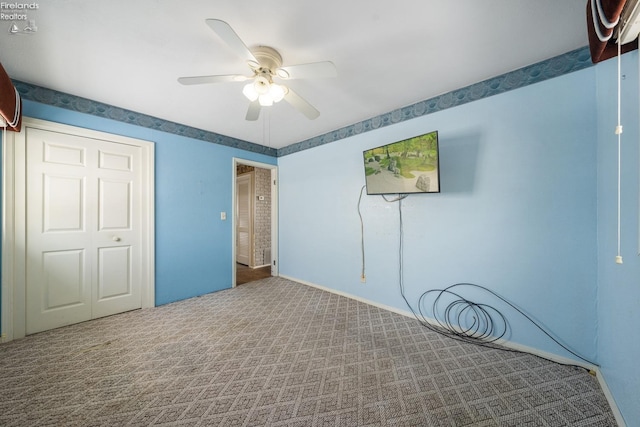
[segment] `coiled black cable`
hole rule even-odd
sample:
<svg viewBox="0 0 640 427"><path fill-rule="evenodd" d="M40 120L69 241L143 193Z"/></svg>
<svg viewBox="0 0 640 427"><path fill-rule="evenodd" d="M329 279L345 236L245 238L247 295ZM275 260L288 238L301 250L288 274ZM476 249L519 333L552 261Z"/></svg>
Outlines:
<svg viewBox="0 0 640 427"><path fill-rule="evenodd" d="M509 324L506 317L494 307L487 304L474 302L462 296L458 290L454 293L453 288L471 287L485 291L512 308L561 348L581 360L593 366L600 366L572 350L557 339L530 316L517 306L486 287L470 283L459 283L451 285L443 289L431 289L420 295L418 302L418 314L414 309L405 295L403 275L403 228L402 201L408 195L400 195L396 198L391 200L383 195L383 199L389 203L398 202L399 218L399 285L401 296L416 319L421 325L433 331L451 338L478 345L510 352L531 354L539 358L562 365L578 367L589 371L589 369L576 364L558 362L540 355L501 346L495 343L506 335L509 329ZM363 186L358 203L358 212L361 220L363 269L362 273L364 277L364 224L360 208L363 191ZM429 297L434 297L430 312L426 312L427 301ZM437 325L432 324L433 320Z"/></svg>
<svg viewBox="0 0 640 427"><path fill-rule="evenodd" d="M451 291L452 288L465 285L479 287L486 290L488 289L473 284L455 284L445 289L425 291L419 298L418 309L423 323L429 323L428 318L432 319L448 334L462 338L487 342L494 342L500 340L506 335L508 328L506 317L499 311L491 306L474 302L463 297L459 294ZM433 302L430 306L424 302L430 295L435 295ZM447 304L444 300L447 297L454 297L453 301ZM425 309L430 307L430 312L425 314Z"/></svg>
<svg viewBox="0 0 640 427"><path fill-rule="evenodd" d="M462 297L451 289L458 287L471 287L483 290L512 308L546 336L564 350L583 361L595 366L599 366L592 361L582 356L565 345L517 306L488 288L480 285L469 283L458 283L443 289L430 290L425 292L420 296L418 309L420 314L418 321L424 326L439 333L468 342L484 345L494 343L505 336L509 327L506 317L497 309L487 304L479 304ZM458 298L443 307L439 303L444 296L451 296ZM430 313L425 313L424 307L430 307L424 302L428 297L434 295ZM491 346L493 348L498 348L509 351L522 352L517 350ZM439 328L434 327L429 318L436 322ZM576 366L580 365L560 363L565 365ZM546 360L550 359L537 355Z"/></svg>

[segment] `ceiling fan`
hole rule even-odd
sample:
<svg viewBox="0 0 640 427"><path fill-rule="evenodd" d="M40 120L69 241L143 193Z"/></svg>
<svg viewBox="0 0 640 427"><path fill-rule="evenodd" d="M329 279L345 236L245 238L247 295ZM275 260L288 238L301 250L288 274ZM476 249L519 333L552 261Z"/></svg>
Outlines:
<svg viewBox="0 0 640 427"><path fill-rule="evenodd" d="M206 24L233 50L245 61L251 70L252 74L248 76L242 75L218 75L183 77L178 78L178 82L184 85L190 85L229 82L241 82L250 81L243 89L243 94L251 101L246 116L246 120L253 121L257 120L262 107L270 106L283 99L311 120L316 118L321 114L318 110L289 87L274 82L275 78L283 80L336 77L337 73L335 66L332 62L327 61L287 66L282 66L282 57L275 49L267 46L259 46L249 49L227 22L216 19L205 19Z"/></svg>

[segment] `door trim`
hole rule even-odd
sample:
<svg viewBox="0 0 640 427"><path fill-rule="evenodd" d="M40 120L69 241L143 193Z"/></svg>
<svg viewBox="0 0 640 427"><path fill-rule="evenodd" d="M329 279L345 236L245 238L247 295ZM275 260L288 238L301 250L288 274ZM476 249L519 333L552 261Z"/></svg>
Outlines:
<svg viewBox="0 0 640 427"><path fill-rule="evenodd" d="M239 164L257 167L258 168L271 170L271 269L271 275L277 278L279 265L278 258L278 169L277 165L263 163L234 157L232 160L232 198L231 205L235 213L236 199L236 190L237 168ZM235 238L236 222L235 215L231 215L232 222L231 226L232 232L231 244L232 250L231 263L232 277L232 287L236 287L236 243Z"/></svg>
<svg viewBox="0 0 640 427"><path fill-rule="evenodd" d="M24 117L23 122L23 130L19 133L11 132L3 143L2 156L3 177L2 208L2 294L1 342L25 337L26 332L26 168L26 128L33 128L137 146L141 148L142 168L141 224L143 224L141 248L144 264L141 269L141 286L142 308L155 307L155 266L154 157L154 146L153 142L36 119Z"/></svg>

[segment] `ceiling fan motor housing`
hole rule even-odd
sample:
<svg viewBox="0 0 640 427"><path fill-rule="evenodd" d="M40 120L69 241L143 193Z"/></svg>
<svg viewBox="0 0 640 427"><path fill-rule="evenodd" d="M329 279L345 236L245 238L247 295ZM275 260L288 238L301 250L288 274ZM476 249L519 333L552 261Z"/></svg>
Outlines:
<svg viewBox="0 0 640 427"><path fill-rule="evenodd" d="M274 49L267 46L258 46L250 49L256 59L258 60L259 64L253 64L250 60L249 66L256 71L257 74L267 75L271 76L275 75L275 71L282 66L282 56Z"/></svg>

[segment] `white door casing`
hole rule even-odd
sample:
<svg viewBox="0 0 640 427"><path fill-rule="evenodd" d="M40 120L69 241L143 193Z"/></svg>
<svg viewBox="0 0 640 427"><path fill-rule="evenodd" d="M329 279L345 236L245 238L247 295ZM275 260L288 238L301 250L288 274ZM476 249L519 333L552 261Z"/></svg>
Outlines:
<svg viewBox="0 0 640 427"><path fill-rule="evenodd" d="M139 307L154 307L154 192L153 143L39 120L24 118L22 132L11 136L3 145L3 189L4 213L3 217L2 340L7 341L41 329L43 325L27 320L29 310L34 309L46 314L43 324L56 326L72 323L81 316L94 318ZM37 223L41 233L26 232L31 223ZM27 140L30 135L40 141L33 150ZM82 148L82 141L88 138L91 149ZM28 158L47 160L29 165ZM81 168L80 163L93 164L96 168ZM47 284L42 290L37 287L36 283ZM63 292L49 293L53 288ZM95 206L93 213L86 206ZM45 213L37 218L39 209Z"/></svg>
<svg viewBox="0 0 640 427"><path fill-rule="evenodd" d="M254 174L251 172L237 177L236 182L236 210L235 214L236 218L236 262L242 264L253 267L252 257L253 251L253 196Z"/></svg>
<svg viewBox="0 0 640 427"><path fill-rule="evenodd" d="M278 253L278 188L277 184L278 174L278 169L276 165L237 158L232 158L232 181L233 185L232 192L232 205L235 211L237 204L237 168L239 164L251 166L258 168L266 169L271 171L271 260L271 276L276 278L279 274ZM232 263L230 267L232 272L232 286L236 287L236 269L237 251L236 226L237 219L235 213L232 217L233 222L232 229L233 230L231 243L232 247Z"/></svg>

